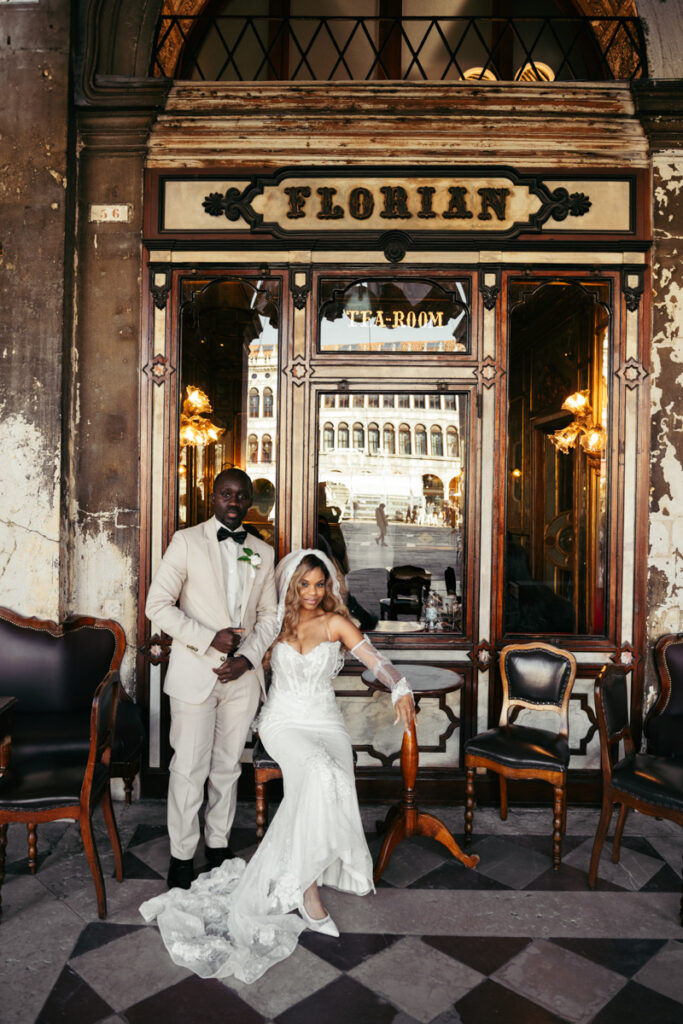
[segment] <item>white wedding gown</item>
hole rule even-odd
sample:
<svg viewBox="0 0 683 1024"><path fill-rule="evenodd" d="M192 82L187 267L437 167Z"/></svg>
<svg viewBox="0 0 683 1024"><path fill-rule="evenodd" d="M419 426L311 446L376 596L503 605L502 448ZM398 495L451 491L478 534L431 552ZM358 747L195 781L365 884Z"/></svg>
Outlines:
<svg viewBox="0 0 683 1024"><path fill-rule="evenodd" d="M335 698L333 680L344 664L339 641L325 641L303 655L283 641L274 646L272 657L273 682L258 722L259 734L268 752L283 770L284 797L263 840L248 864L238 857L198 877L189 890L173 889L142 904L139 910L147 922L155 919L172 960L205 978L234 977L249 984L259 979L268 968L292 954L305 924L296 911L312 882L360 895L373 891L372 863L362 827L355 786L351 741ZM365 640L351 652L380 675L384 670L389 685L396 688L400 674Z"/></svg>

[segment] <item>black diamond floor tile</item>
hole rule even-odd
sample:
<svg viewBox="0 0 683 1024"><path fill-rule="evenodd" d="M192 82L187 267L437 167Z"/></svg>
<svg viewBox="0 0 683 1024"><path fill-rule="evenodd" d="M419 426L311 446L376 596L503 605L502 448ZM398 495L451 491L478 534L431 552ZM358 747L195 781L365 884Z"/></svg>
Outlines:
<svg viewBox="0 0 683 1024"><path fill-rule="evenodd" d="M123 853L123 873L124 879L151 879L158 880L163 876L141 860L128 850ZM111 877L115 877L115 870L112 870Z"/></svg>
<svg viewBox="0 0 683 1024"><path fill-rule="evenodd" d="M635 982L629 982L594 1018L591 1024L679 1024L683 1018L683 1008L680 1003L671 1000Z"/></svg>
<svg viewBox="0 0 683 1024"><path fill-rule="evenodd" d="M342 971L348 971L372 956L398 941L403 936L397 935L350 933L344 933L334 942L330 942L329 938L306 930L300 937L300 943L306 948Z"/></svg>
<svg viewBox="0 0 683 1024"><path fill-rule="evenodd" d="M588 875L585 871L561 862L560 868L556 871L552 868L544 872L530 882L524 889L534 891L551 891L584 892L591 891L588 882ZM599 877L594 891L609 892L626 891L621 887Z"/></svg>
<svg viewBox="0 0 683 1024"><path fill-rule="evenodd" d="M130 1024L174 1024L181 1021L187 1024L250 1024L263 1024L265 1018L241 999L237 994L217 980L206 980L192 976L161 992L149 997L126 1009L121 1015Z"/></svg>
<svg viewBox="0 0 683 1024"><path fill-rule="evenodd" d="M350 977L344 975L275 1018L277 1024L354 1024L391 1024L400 1012L395 1007Z"/></svg>
<svg viewBox="0 0 683 1024"><path fill-rule="evenodd" d="M642 892L679 892L681 889L681 878L667 863L639 890Z"/></svg>
<svg viewBox="0 0 683 1024"><path fill-rule="evenodd" d="M36 1024L93 1024L111 1015L114 1011L101 997L88 986L72 968L65 966L36 1020Z"/></svg>
<svg viewBox="0 0 683 1024"><path fill-rule="evenodd" d="M455 1006L463 1024L567 1024L567 1022L551 1013L544 1008L510 990L487 979L456 1003Z"/></svg>
<svg viewBox="0 0 683 1024"><path fill-rule="evenodd" d="M597 964L630 978L666 944L666 940L625 939L613 938L601 939L579 938L557 938L551 940L554 944L583 957Z"/></svg>
<svg viewBox="0 0 683 1024"><path fill-rule="evenodd" d="M69 959L73 959L86 953L99 948L125 935L138 930L146 925L122 924L116 924L103 921L89 923L82 931L77 941Z"/></svg>
<svg viewBox="0 0 683 1024"><path fill-rule="evenodd" d="M423 942L482 974L489 975L517 955L532 941L528 938L480 937L462 936L423 936Z"/></svg>
<svg viewBox="0 0 683 1024"><path fill-rule="evenodd" d="M137 826L128 844L128 848L143 844L162 837L167 836L167 828L163 825L143 824Z"/></svg>
<svg viewBox="0 0 683 1024"><path fill-rule="evenodd" d="M665 860L648 841L645 837L636 835L628 834L629 823L628 819L625 828L625 832L622 838L621 845L622 849L625 848L660 861Z"/></svg>
<svg viewBox="0 0 683 1024"><path fill-rule="evenodd" d="M407 889L436 889L459 890L509 890L509 887L473 869L467 868L461 863L453 859L434 869L410 884Z"/></svg>

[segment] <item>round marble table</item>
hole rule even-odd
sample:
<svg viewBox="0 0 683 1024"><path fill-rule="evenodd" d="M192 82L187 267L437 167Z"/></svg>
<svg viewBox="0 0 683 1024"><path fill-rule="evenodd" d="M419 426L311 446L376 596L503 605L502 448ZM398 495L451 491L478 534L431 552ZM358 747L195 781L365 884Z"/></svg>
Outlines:
<svg viewBox="0 0 683 1024"><path fill-rule="evenodd" d="M415 784L419 760L415 721L403 736L400 761L403 787L399 804L389 810L385 823L386 831L374 874L374 883L378 882L396 846L405 838L417 835L425 835L439 842L467 867L475 868L479 861L479 856L465 854L445 825L434 815L419 811L415 796ZM413 690L417 704L422 696L438 696L462 688L464 678L455 672L438 667L423 664L401 663L400 666ZM366 670L362 675L364 682L372 689L386 692L388 688L373 676L372 671Z"/></svg>

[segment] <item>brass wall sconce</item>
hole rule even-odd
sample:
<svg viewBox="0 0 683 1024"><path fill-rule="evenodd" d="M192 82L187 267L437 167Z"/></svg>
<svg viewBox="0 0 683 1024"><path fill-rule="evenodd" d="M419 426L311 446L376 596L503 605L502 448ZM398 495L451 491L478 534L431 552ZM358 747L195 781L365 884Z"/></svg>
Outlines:
<svg viewBox="0 0 683 1024"><path fill-rule="evenodd" d="M218 441L226 429L218 427L212 423L209 417L213 410L206 394L199 389L188 385L186 389L186 395L181 412L179 439L181 448L188 446L202 446Z"/></svg>
<svg viewBox="0 0 683 1024"><path fill-rule="evenodd" d="M561 408L566 411L571 412L574 416L573 422L549 435L550 440L560 452L567 453L579 443L587 454L600 454L605 447L605 432L603 428L594 422L593 413L587 390L574 393L566 398Z"/></svg>

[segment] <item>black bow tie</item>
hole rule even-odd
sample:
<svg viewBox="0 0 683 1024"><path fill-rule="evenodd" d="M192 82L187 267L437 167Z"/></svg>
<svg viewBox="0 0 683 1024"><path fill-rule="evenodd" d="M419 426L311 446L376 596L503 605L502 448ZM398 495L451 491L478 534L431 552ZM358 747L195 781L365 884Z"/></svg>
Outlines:
<svg viewBox="0 0 683 1024"><path fill-rule="evenodd" d="M217 538L219 542L227 538L229 538L239 544L243 544L246 538L247 534L246 530L235 531L233 532L223 527L220 527L217 532Z"/></svg>

